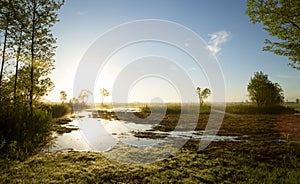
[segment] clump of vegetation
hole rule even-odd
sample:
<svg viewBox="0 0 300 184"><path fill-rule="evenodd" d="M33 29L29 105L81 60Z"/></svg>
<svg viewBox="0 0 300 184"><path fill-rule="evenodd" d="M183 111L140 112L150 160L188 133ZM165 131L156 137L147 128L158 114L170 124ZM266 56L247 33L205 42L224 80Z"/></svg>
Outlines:
<svg viewBox="0 0 300 184"><path fill-rule="evenodd" d="M54 118L59 118L71 112L72 110L71 104L67 104L65 103L63 104L56 104L50 105L50 107L53 119Z"/></svg>
<svg viewBox="0 0 300 184"><path fill-rule="evenodd" d="M283 90L282 90L281 86L277 83L272 83L272 82L268 80L268 75L267 75L262 72L256 72L249 82L247 89L249 93L249 96L250 100L256 103L258 107L268 107L277 106L283 104L284 100Z"/></svg>
<svg viewBox="0 0 300 184"><path fill-rule="evenodd" d="M168 136L168 134L164 133L157 133L146 131L148 132L132 132L135 137L144 138L156 139L160 139L164 138Z"/></svg>
<svg viewBox="0 0 300 184"><path fill-rule="evenodd" d="M59 125L61 126L55 126L54 131L58 133L59 134L69 133L73 131L73 130L77 130L80 128L74 127L66 127Z"/></svg>
<svg viewBox="0 0 300 184"><path fill-rule="evenodd" d="M258 107L257 105L250 103L228 103L226 106L226 112L230 113L239 114L293 114L297 111L292 108L290 107L280 106L280 105L265 107Z"/></svg>
<svg viewBox="0 0 300 184"><path fill-rule="evenodd" d="M0 150L0 154L2 158L13 159L24 159L29 156L37 153L41 150L43 146L47 144L51 138L51 131L53 124L51 114L50 112L40 106L42 108L36 108L31 111L28 105L24 104L18 103L18 106L9 103L5 105L2 101L0 111L1 120L0 118L0 139L1 145Z"/></svg>

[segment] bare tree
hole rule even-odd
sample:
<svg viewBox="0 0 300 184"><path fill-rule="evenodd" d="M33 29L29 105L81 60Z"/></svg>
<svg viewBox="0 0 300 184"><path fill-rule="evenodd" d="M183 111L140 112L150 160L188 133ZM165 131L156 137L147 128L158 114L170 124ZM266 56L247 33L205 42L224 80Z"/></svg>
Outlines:
<svg viewBox="0 0 300 184"><path fill-rule="evenodd" d="M88 101L89 96L93 94L91 91L85 89L81 91L77 99L78 99L79 103L81 101L82 104L86 104Z"/></svg>

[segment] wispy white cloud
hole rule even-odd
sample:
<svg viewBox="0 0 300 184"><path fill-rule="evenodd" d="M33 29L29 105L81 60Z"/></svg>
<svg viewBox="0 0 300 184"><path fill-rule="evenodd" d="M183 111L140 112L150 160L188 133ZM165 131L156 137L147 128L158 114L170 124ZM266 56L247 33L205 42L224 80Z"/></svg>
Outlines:
<svg viewBox="0 0 300 184"><path fill-rule="evenodd" d="M214 56L218 56L217 55L221 50L221 45L225 43L230 40L230 34L231 36L230 32L222 31L218 31L220 32L216 32L209 35L210 37L210 39L208 43L208 48L212 53Z"/></svg>

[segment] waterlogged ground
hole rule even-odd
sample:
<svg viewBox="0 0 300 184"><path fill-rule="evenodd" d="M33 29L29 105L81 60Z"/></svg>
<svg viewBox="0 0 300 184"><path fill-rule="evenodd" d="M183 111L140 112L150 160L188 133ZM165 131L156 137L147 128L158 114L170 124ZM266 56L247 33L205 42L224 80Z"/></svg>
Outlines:
<svg viewBox="0 0 300 184"><path fill-rule="evenodd" d="M222 135L205 135L203 130L181 131L165 131L155 130L156 127L161 127L160 121L155 119L151 122L142 122L138 121L134 122L118 120L117 116L114 118L108 117L100 119L99 115L95 114L95 110L84 111L69 116L71 121L61 126L71 129L72 131L64 133L54 133L54 143L44 151L48 152L67 151L73 150L80 151L90 151L103 152L108 151L115 147L119 147L120 145L140 147L161 145L160 147L167 143L174 144L174 141L182 140L183 144L189 139L202 140L216 140L214 141L236 140L238 136ZM101 111L102 113L113 114L111 111Z"/></svg>
<svg viewBox="0 0 300 184"><path fill-rule="evenodd" d="M171 155L162 155L165 153L155 147L140 147L118 142L115 144L114 148L102 153L88 152L78 152L74 151L66 152L42 153L31 158L23 162L11 161L0 161L0 183L299 183L300 179L300 149L299 130L300 116L291 114L275 115L248 115L226 114L218 135L223 136L235 136L234 140L225 140L213 141L206 149L200 150L198 148L200 139L191 137L182 148ZM168 114L166 119L156 126L152 127L155 133L160 130L172 130L176 121L176 114ZM203 131L209 115L204 115L200 117L194 133ZM159 156L168 158L157 160L151 164L130 164L142 157L152 161ZM109 136L118 136L118 132L108 131ZM140 136L145 136L150 139L157 140L150 136L141 133ZM170 135L171 131L162 131ZM152 152L151 158L147 155Z"/></svg>

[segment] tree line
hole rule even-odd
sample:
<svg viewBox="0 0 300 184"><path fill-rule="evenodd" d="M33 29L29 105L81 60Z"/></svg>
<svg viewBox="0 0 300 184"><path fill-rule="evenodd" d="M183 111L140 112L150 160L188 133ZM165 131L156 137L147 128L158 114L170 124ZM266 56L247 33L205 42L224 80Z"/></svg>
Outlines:
<svg viewBox="0 0 300 184"><path fill-rule="evenodd" d="M14 150L20 154L31 154L43 141L48 136L42 136L49 133L47 130L48 122L51 120L49 111L45 105L41 101L42 97L55 87L48 76L54 68L54 59L56 38L52 35L52 28L58 20L58 16L57 12L64 3L64 0L0 0L0 42L1 46L0 89L0 113L1 117L0 130L0 152L8 152ZM16 157L21 157L21 155L16 155Z"/></svg>

